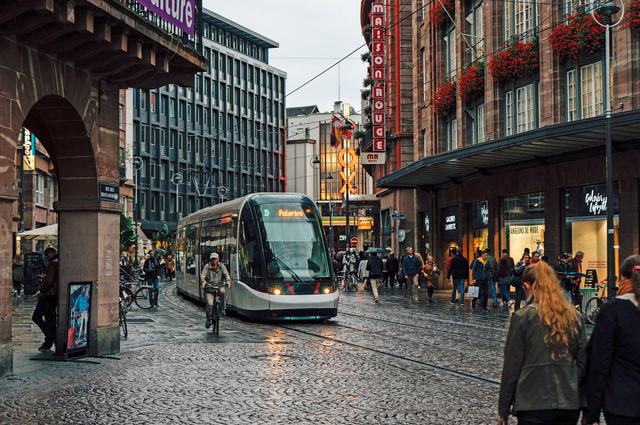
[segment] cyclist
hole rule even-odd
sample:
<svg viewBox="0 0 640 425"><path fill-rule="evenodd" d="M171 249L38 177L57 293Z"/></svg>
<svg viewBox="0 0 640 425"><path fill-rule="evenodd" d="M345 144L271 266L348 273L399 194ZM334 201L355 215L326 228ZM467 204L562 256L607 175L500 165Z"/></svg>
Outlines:
<svg viewBox="0 0 640 425"><path fill-rule="evenodd" d="M230 288L231 282L229 274L225 265L219 262L219 255L215 252L210 255L210 263L206 264L201 273L201 287L205 290L206 304L206 329L210 328L212 321L213 306L215 299L213 290L208 289L211 286L220 286L219 295L225 309L226 309L226 292L225 285Z"/></svg>

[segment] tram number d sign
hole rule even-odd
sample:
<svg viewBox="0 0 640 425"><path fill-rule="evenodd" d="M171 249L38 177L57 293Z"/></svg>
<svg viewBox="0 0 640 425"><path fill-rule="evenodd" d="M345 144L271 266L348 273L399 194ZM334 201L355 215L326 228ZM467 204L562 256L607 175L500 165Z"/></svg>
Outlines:
<svg viewBox="0 0 640 425"><path fill-rule="evenodd" d="M350 242L352 246L356 246L358 243L358 239L356 237L352 237L350 241Z"/></svg>

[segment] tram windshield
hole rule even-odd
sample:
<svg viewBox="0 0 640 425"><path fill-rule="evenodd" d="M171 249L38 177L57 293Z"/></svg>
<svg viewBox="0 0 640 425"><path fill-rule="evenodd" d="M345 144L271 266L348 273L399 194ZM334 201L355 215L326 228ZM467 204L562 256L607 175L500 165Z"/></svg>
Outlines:
<svg viewBox="0 0 640 425"><path fill-rule="evenodd" d="M276 204L264 204L257 206L264 238L265 256L269 279L289 279L299 283L306 279L314 279L329 278L330 274L327 256L325 250L321 230L313 208L299 203L280 203Z"/></svg>

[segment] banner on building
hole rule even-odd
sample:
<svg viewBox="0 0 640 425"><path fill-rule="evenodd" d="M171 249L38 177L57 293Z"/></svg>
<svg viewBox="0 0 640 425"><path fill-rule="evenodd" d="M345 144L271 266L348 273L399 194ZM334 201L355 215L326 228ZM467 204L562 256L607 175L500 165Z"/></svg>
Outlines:
<svg viewBox="0 0 640 425"><path fill-rule="evenodd" d="M194 35L195 10L195 0L136 0L136 2L142 5L169 23L179 28L189 35Z"/></svg>
<svg viewBox="0 0 640 425"><path fill-rule="evenodd" d="M386 152L362 152L360 156L360 161L361 165L378 165L386 163Z"/></svg>
<svg viewBox="0 0 640 425"><path fill-rule="evenodd" d="M372 113L371 118L373 126L373 146L372 150L375 152L386 152L386 133L385 129L386 117L385 81L386 49L385 6L383 0L373 0L371 8L371 25L372 29L371 56L372 102ZM375 162L377 165L381 162Z"/></svg>

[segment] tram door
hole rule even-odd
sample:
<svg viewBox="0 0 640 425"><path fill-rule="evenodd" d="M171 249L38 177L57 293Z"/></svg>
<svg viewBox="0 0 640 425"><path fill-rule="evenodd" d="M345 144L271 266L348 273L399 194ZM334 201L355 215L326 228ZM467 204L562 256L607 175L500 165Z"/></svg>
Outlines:
<svg viewBox="0 0 640 425"><path fill-rule="evenodd" d="M198 276L199 274L197 252L198 230L199 224L197 223L187 225L186 229L184 249L185 262L184 273L184 290L189 293L196 296L199 294L201 299L200 285L198 283Z"/></svg>

